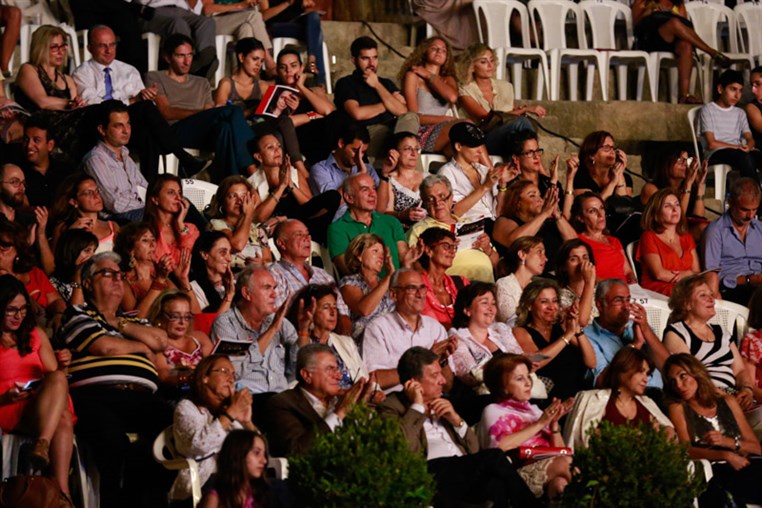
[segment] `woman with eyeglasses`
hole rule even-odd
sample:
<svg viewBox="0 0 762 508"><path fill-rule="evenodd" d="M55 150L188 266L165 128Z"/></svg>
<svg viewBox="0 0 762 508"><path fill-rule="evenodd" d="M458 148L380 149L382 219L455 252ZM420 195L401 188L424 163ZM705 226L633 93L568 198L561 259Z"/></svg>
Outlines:
<svg viewBox="0 0 762 508"><path fill-rule="evenodd" d="M654 178L645 184L641 190L640 201L644 207L652 196L660 189L669 189L679 198L682 215L688 222L688 228L696 243L700 242L701 234L708 224L705 214L704 196L706 189L706 179L708 171L708 164L706 160L700 167L697 157L690 157L688 152L680 147L673 146L662 153L654 163Z"/></svg>
<svg viewBox="0 0 762 508"><path fill-rule="evenodd" d="M411 247L418 245L420 236L427 230L431 228L439 228L452 232L455 236L457 245L451 265L446 268L449 276L460 276L470 280L477 280L487 282L494 282L494 268L499 261L499 257L483 227L472 231L466 226L467 222L462 221L452 212L453 206L453 195L451 183L446 177L439 175L428 175L422 181L420 187L420 193L423 205L427 213L425 218L414 224L408 232L408 242Z"/></svg>
<svg viewBox="0 0 762 508"><path fill-rule="evenodd" d="M454 305L458 294L461 289L469 284L469 280L459 275L451 275L447 273L452 266L457 250L457 240L454 234L448 230L437 227L432 227L422 232L419 239L423 246L423 253L419 261L422 268L421 275L424 284L427 288L423 313L437 320L447 329L451 328L454 315Z"/></svg>
<svg viewBox="0 0 762 508"><path fill-rule="evenodd" d="M62 233L69 229L83 229L94 234L98 239L97 253L113 250L115 236L120 230L119 225L112 221L100 219L100 215L103 210L103 203L98 186L93 178L83 173L77 173L66 178L58 188L56 197L51 208L50 221L53 228L53 248L55 249Z"/></svg>
<svg viewBox="0 0 762 508"><path fill-rule="evenodd" d="M67 62L68 36L64 30L57 26L43 25L33 32L30 47L29 61L20 66L16 80L15 100L28 111L37 112L49 123L50 130L58 133L56 141L63 157L74 163L79 163L84 155L96 142L95 133L86 128L88 122L95 113L96 106L88 106L78 93L77 87L72 77L63 72Z"/></svg>
<svg viewBox="0 0 762 508"><path fill-rule="evenodd" d="M176 387L184 386L188 383L195 368L202 358L212 353L213 345L209 338L204 332L193 329L193 314L191 310L191 297L175 289L163 291L154 301L148 313L148 319L153 325L166 331L168 340L167 347L162 354L156 356L156 365L160 381L164 384Z"/></svg>
<svg viewBox="0 0 762 508"><path fill-rule="evenodd" d="M137 310L138 316L143 317L147 316L154 301L165 289L178 287L169 277L172 272L173 266L172 262L168 255L163 256L158 262L155 261L156 243L156 238L149 225L144 222L133 222L125 226L118 234L115 241L114 250L121 258L121 267L124 272L124 293L121 306L123 310ZM190 292L189 270L190 266L190 253L184 253L183 258L183 264L178 276L178 283ZM192 302L194 311L199 313L200 307L194 296Z"/></svg>
<svg viewBox="0 0 762 508"><path fill-rule="evenodd" d="M353 327L352 335L355 340L362 336L365 326L374 318L394 310L395 306L394 302L389 295L391 277L395 270L388 248L384 245L383 240L380 236L370 233L365 233L354 238L349 244L345 253L345 263L350 274L340 279L339 288L343 298L350 310Z"/></svg>
<svg viewBox="0 0 762 508"><path fill-rule="evenodd" d="M409 111L419 114L420 126L417 136L424 153L443 153L447 156L452 154L449 144L449 130L458 120L449 115L451 108L458 100L458 89L453 56L449 44L439 35L427 39L417 46L401 66L398 77L402 85L402 91Z"/></svg>
<svg viewBox="0 0 762 508"><path fill-rule="evenodd" d="M637 247L636 258L641 264L642 272L640 283L643 288L670 296L675 283L685 277L701 272L695 243L691 235L686 232L679 198L670 188L664 188L653 194L644 211L641 221L642 235Z"/></svg>
<svg viewBox="0 0 762 508"><path fill-rule="evenodd" d="M543 240L548 258L547 268L552 269L555 265L555 254L563 241L576 238L576 233L574 229L559 209L559 198L558 189L555 185L550 187L543 196L537 186L529 180L514 180L507 188L508 197L505 212L495 223L492 236L500 253L505 257L511 244L519 238L527 236L537 236Z"/></svg>
<svg viewBox="0 0 762 508"><path fill-rule="evenodd" d="M29 435L35 439L30 458L35 469L46 469L50 464L50 472L69 503L60 506L73 506L69 497L69 469L72 453L74 413L68 394L67 368L71 361L71 351L64 349L54 352L47 334L35 324L35 317L31 309L31 302L23 284L12 276L6 274L0 276L0 428L5 433L15 432Z"/></svg>
<svg viewBox="0 0 762 508"><path fill-rule="evenodd" d="M34 265L35 257L28 243L28 230L17 223L4 220L0 223L0 274L11 274L24 284L33 306L33 313L41 324L46 324L51 330L56 328L66 307L66 303L52 284L44 271Z"/></svg>
<svg viewBox="0 0 762 508"><path fill-rule="evenodd" d="M578 195L585 192L593 192L599 194L604 202L611 196L632 196L632 178L625 173L627 162L627 155L616 146L612 135L605 131L596 131L587 135L580 146L579 161L583 170L577 172L574 179L574 194Z"/></svg>
<svg viewBox="0 0 762 508"><path fill-rule="evenodd" d="M541 118L547 113L542 106L530 106L526 105L518 107L514 104L514 90L511 82L496 79L494 74L496 64L495 53L490 47L482 43L477 43L469 47L460 57L458 73L460 78L459 97L461 109L461 118L468 118L481 127L486 133L486 147L490 154L502 156L506 162L510 159L510 139L517 131L535 129L527 117L531 114Z"/></svg>
<svg viewBox="0 0 762 508"><path fill-rule="evenodd" d="M222 231L229 239L233 255L233 267L239 269L244 267L247 263L255 261L265 263L272 262L272 254L266 243L276 224L286 219L285 217L273 217L261 224L256 224L254 220L254 213L260 201L259 195L247 179L239 175L231 175L221 181L215 194L206 210L210 220L209 226L211 230Z"/></svg>
<svg viewBox="0 0 762 508"><path fill-rule="evenodd" d="M606 211L603 199L597 194L589 191L575 196L571 212L573 225L577 232L579 238L590 246L594 254L598 280L613 279L620 279L630 284L636 283L637 279L625 255L624 249L619 239L608 234L606 223Z"/></svg>
<svg viewBox="0 0 762 508"><path fill-rule="evenodd" d="M226 355L213 354L202 359L196 367L190 379L190 397L180 401L175 409L172 428L177 452L183 456L195 459L198 463L199 480L203 487L216 469L216 456L219 452L226 437L233 430L240 429L257 430L252 421L252 396L248 389L235 390L235 369ZM169 493L170 500L175 501L187 500L192 496L190 470L186 468L180 471Z"/></svg>
<svg viewBox="0 0 762 508"><path fill-rule="evenodd" d="M377 190L377 211L391 215L399 219L404 227L408 227L412 224L426 217L426 211L421 205L420 186L424 176L417 168L420 150L418 139L414 133L403 132L395 135L393 144L394 149L390 150L388 156L390 164L385 164L381 167L382 172ZM392 168L390 172L385 172L387 167Z"/></svg>

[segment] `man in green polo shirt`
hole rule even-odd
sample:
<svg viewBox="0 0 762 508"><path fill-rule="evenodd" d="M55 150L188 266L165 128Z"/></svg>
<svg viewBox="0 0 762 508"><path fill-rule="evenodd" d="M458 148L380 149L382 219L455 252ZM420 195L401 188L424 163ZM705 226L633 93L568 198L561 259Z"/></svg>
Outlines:
<svg viewBox="0 0 762 508"><path fill-rule="evenodd" d="M405 241L404 231L398 219L390 215L376 212L377 195L373 178L367 174L358 174L349 177L342 183L342 191L344 199L348 206L348 211L341 217L330 225L328 229L328 247L330 256L342 275L348 274L344 261L344 253L351 240L358 235L365 233L374 233L381 237L388 248L395 268L399 268L401 261L403 266L410 266L420 255L416 249L409 249Z"/></svg>

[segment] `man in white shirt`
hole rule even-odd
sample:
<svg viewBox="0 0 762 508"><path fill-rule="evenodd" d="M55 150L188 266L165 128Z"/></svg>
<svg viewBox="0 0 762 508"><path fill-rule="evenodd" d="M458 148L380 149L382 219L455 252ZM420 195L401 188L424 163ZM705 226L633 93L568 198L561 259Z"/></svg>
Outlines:
<svg viewBox="0 0 762 508"><path fill-rule="evenodd" d="M508 506L530 507L541 506L502 451L498 449L479 450L478 440L474 432L456 411L450 401L444 398L442 389L446 382L436 353L421 347L413 347L404 352L397 365L400 380L404 385L404 390L393 393L379 405L379 411L384 416L397 419L410 450L426 457L428 471L434 476L437 486L437 493L433 505L439 505L444 499L458 506L465 504L471 505Z"/></svg>
<svg viewBox="0 0 762 508"><path fill-rule="evenodd" d="M425 304L426 288L419 273L409 268L401 268L392 275L390 294L396 305L395 311L375 318L365 328L363 342L363 358L368 372L376 374L378 383L387 393L401 388L399 375L397 371L397 363L404 352L414 345L430 349L440 357L442 363L446 365L448 357L457 347L457 338L448 339L445 329L438 321L422 314ZM452 374L448 366L445 371L448 377L452 381Z"/></svg>
<svg viewBox="0 0 762 508"><path fill-rule="evenodd" d="M268 401L267 414L269 424L268 433L272 453L276 456L290 456L308 451L318 434L332 432L341 425L347 413L358 400L368 400L372 393L372 385L361 377L343 397L339 398L341 373L335 354L329 346L322 344L309 344L300 349L297 358L297 386L274 396Z"/></svg>
<svg viewBox="0 0 762 508"><path fill-rule="evenodd" d="M89 104L99 104L105 100L116 99L129 106L129 115L133 129L128 148L137 153L141 164L141 170L148 180L158 174L159 155L172 153L179 159L182 171L189 175L195 174L202 169L203 163L183 150L168 123L164 120L153 102L159 92L154 84L145 88L140 74L136 68L116 59L117 51L117 42L115 34L109 26L97 25L90 29L88 36L88 48L92 55L91 59L80 65L73 74L80 96Z"/></svg>
<svg viewBox="0 0 762 508"><path fill-rule="evenodd" d="M181 34L191 38L198 53L194 59L190 70L191 74L212 80L219 63L216 56L215 36L216 34L215 23L213 19L202 15L195 14L192 10L198 0L134 0L138 3L155 9L151 19L141 19L142 31L156 33L165 38L170 35Z"/></svg>

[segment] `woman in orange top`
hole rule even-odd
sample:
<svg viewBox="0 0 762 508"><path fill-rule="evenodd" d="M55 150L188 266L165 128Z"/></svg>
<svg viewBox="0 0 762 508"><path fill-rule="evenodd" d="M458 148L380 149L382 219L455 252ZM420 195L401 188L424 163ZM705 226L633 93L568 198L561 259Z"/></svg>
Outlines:
<svg viewBox="0 0 762 508"><path fill-rule="evenodd" d="M672 189L666 188L658 191L650 198L641 219L641 227L643 231L635 257L641 264L642 268L641 287L670 296L676 282L687 276L699 273L700 269L695 243L691 235L686 232L680 201Z"/></svg>

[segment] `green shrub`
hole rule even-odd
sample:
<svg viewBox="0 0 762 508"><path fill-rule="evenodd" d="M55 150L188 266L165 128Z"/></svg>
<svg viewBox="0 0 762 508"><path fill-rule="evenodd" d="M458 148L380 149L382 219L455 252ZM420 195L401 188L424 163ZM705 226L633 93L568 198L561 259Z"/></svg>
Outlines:
<svg viewBox="0 0 762 508"><path fill-rule="evenodd" d="M311 449L306 455L289 459L289 482L301 506L325 508L389 507L398 508L429 506L434 493L434 480L427 470L425 458L410 451L397 422L378 416L376 412L362 405L357 405L345 418L342 426L330 433L319 436Z"/></svg>
<svg viewBox="0 0 762 508"><path fill-rule="evenodd" d="M619 508L636 507L659 507L680 508L692 506L694 498L702 492L705 486L702 474L689 474L687 447L669 440L664 429L657 430L650 426L635 427L602 422L597 428L591 429L589 448L575 450L572 480L565 490L561 505L567 507L615 507Z"/></svg>

